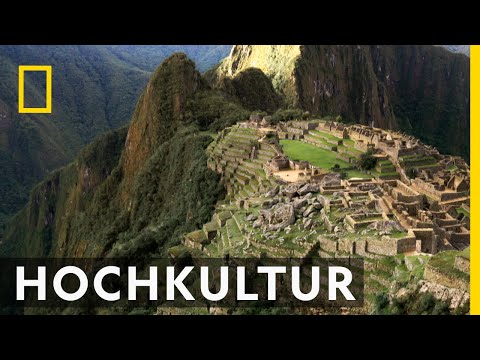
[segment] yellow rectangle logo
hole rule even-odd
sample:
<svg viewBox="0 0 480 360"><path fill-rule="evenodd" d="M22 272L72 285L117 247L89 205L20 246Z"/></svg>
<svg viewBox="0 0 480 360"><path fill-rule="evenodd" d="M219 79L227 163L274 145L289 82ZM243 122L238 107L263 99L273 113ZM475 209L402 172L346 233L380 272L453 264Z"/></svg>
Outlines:
<svg viewBox="0 0 480 360"><path fill-rule="evenodd" d="M20 65L18 68L18 105L19 105L18 109L19 113L52 113L52 66L46 65ZM42 108L26 108L24 101L24 80L26 71L42 71L46 73L46 107Z"/></svg>

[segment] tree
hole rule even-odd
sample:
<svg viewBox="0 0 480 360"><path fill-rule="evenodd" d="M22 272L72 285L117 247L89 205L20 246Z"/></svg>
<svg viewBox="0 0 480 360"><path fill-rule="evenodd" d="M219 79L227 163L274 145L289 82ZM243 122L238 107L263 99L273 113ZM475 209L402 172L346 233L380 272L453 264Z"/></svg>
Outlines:
<svg viewBox="0 0 480 360"><path fill-rule="evenodd" d="M386 314L390 303L388 297L386 293L382 292L383 293L377 293L374 300L375 314L379 315L384 314Z"/></svg>
<svg viewBox="0 0 480 360"><path fill-rule="evenodd" d="M417 174L417 171L413 168L411 168L407 170L406 175L411 179L415 179Z"/></svg>
<svg viewBox="0 0 480 360"><path fill-rule="evenodd" d="M357 164L358 167L363 170L368 171L374 169L377 163L377 159L374 155L373 157L373 152L370 150L363 154L362 154Z"/></svg>
<svg viewBox="0 0 480 360"><path fill-rule="evenodd" d="M335 166L331 167L331 170L335 172L339 172L340 170L340 166L339 164L335 164L333 165Z"/></svg>

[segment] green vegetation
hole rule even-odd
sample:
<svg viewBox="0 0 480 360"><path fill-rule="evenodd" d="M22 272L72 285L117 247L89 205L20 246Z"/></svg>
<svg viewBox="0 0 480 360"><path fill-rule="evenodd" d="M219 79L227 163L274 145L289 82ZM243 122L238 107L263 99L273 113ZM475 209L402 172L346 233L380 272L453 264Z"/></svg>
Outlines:
<svg viewBox="0 0 480 360"><path fill-rule="evenodd" d="M5 238L5 243L0 248L2 255L13 256L47 256L60 251L59 244L63 244L61 253L68 256L73 254L87 256L128 256L146 258L153 254L165 255L168 247L179 244L181 235L201 228L211 218L215 204L223 194L223 187L219 181L219 175L207 167L206 148L212 140L211 135L201 135L199 127L208 128L210 124L204 122L203 117L195 118L179 112L178 105L191 109L201 109L205 103L209 104L208 94L202 92L197 99L202 104L196 104L189 87L195 75L192 62L181 55L175 55L168 59L156 72L151 81L154 90L144 94L140 99L129 130L131 134L133 155L124 150L126 128L101 137L82 151L76 162L56 172L34 189L29 202L8 229ZM149 130L141 135L141 141L135 141L143 126ZM135 156L132 163L128 160L128 156Z"/></svg>
<svg viewBox="0 0 480 360"><path fill-rule="evenodd" d="M0 219L0 240L3 234L5 222L27 202L31 187L47 174L72 160L82 147L92 141L97 135L122 126L130 120L135 104L151 73L165 58L177 51L183 51L196 61L200 71L206 70L228 55L232 45L150 45L63 46L0 46L0 114L8 114L6 121L2 121L0 136ZM17 64L51 64L53 68L53 114L17 114ZM27 103L40 104L44 99L44 77L27 76L25 91ZM234 108L230 114L223 108L220 123L233 123L239 119Z"/></svg>
<svg viewBox="0 0 480 360"><path fill-rule="evenodd" d="M231 82L232 91L234 95L245 109L252 110L261 110L271 113L278 109L281 104L281 97L275 92L271 80L260 70L253 67L242 72L232 79ZM228 92L230 85L225 85ZM229 79L225 79L225 81L229 81Z"/></svg>
<svg viewBox="0 0 480 360"><path fill-rule="evenodd" d="M344 161L336 158L336 154L335 152L322 149L310 144L294 140L281 140L280 142L286 155L291 159L296 160L304 160L309 162L313 165L325 169L330 169L337 164L342 168L350 167L351 165Z"/></svg>
<svg viewBox="0 0 480 360"><path fill-rule="evenodd" d="M346 172L349 178L353 177L366 178L373 176L360 171L352 169L350 164L342 160L336 158L336 154L335 152L322 149L310 144L299 141L291 140L281 140L280 142L283 147L283 150L288 157L293 160L302 160L310 162L312 165L329 170L337 164Z"/></svg>
<svg viewBox="0 0 480 360"><path fill-rule="evenodd" d="M390 301L386 293L377 293L375 297L374 306L375 308L374 313L378 315L450 315L449 304L435 299L430 293L423 293L413 292L401 298L394 298Z"/></svg>
<svg viewBox="0 0 480 360"><path fill-rule="evenodd" d="M417 170L413 168L409 168L406 172L406 175L411 179L415 179L417 175Z"/></svg>
<svg viewBox="0 0 480 360"><path fill-rule="evenodd" d="M470 212L464 208L462 207L460 207L456 209L457 213L459 214L463 214L465 216L470 218Z"/></svg>
<svg viewBox="0 0 480 360"><path fill-rule="evenodd" d="M428 265L443 273L447 274L450 276L454 276L464 280L467 282L470 282L469 275L459 270L454 267L455 261L456 256L462 255L462 256L469 252L469 248L465 252L453 251L447 251L441 252L437 254L430 258Z"/></svg>
<svg viewBox="0 0 480 360"><path fill-rule="evenodd" d="M451 164L445 169L448 171L453 172L457 170L459 168L456 165L452 164Z"/></svg>
<svg viewBox="0 0 480 360"><path fill-rule="evenodd" d="M193 63L180 53L167 59L155 73L138 103L130 126L106 133L84 148L74 162L51 174L33 190L28 203L8 228L0 248L0 256L127 257L136 259L145 267L151 257L170 255L179 257L232 255L292 257L296 254L318 254L317 237L328 232L321 221L303 225L300 221L270 236L265 236L262 229L251 229L252 223L245 218L249 214L258 214L264 200L259 194L277 183L262 170L262 163L277 153L266 141L256 142L260 131L235 127L217 132L247 118L251 111L275 110L281 104L269 79L259 70L244 71L231 80L224 82L226 92L211 89L196 71ZM368 301L374 301L376 314L449 314L448 304L438 302L431 296L412 291L412 285L422 279L426 261L423 256L398 256L364 260L376 266L366 268L368 286L378 294L374 300L370 292ZM287 140L281 141L285 152L291 159L308 161L316 166L339 173L343 177L399 176L389 161L378 161L371 152L364 154L352 148L354 143L317 130L314 134L328 150L304 142ZM17 133L27 136L30 143L21 145L25 152L40 144L38 149L48 149L46 154L55 156L65 140L61 136L49 137L44 135L57 132L62 135L59 127L52 131L48 122L36 127L33 118L27 118ZM430 259L428 265L446 273L466 277L452 267L456 256L469 257L468 251L438 254ZM186 232L194 241L207 243L207 232L216 238L203 249L188 249L179 242ZM294 109L276 111L274 121L291 118L300 119L308 118L310 114ZM342 242L381 236L377 230L367 229L361 233L343 234ZM431 158L405 157L404 162L414 168L435 166ZM229 180L235 191L222 201L225 190L219 174L206 165L225 167L223 182ZM0 165L6 164L4 172L11 175L16 159L8 157L10 153L0 151ZM351 209L338 209L332 201L332 210L327 216L334 222L340 222ZM25 185L9 179L3 192L18 195ZM291 310L262 309L241 310L237 313L283 313ZM392 293L382 292L395 287L407 289L405 296L390 300ZM127 309L129 313L152 313L156 310L148 307L143 309ZM258 158L252 160L249 156L252 145L259 145ZM246 207L239 209L239 196L250 197ZM8 147L11 140L0 134L0 145ZM405 236L405 232L395 231L390 235L396 239ZM363 221L382 220L381 216L371 215ZM359 158L359 170L352 169L352 161ZM358 200L368 201L368 196L351 194ZM93 124L90 136L102 130ZM33 85L30 89L34 99L38 96ZM105 114L119 109L106 107ZM118 126L110 123L105 128ZM0 220L6 215L0 212Z"/></svg>
<svg viewBox="0 0 480 360"><path fill-rule="evenodd" d="M470 259L470 246L468 246L468 247L461 251L459 255L460 256L466 259Z"/></svg>
<svg viewBox="0 0 480 360"><path fill-rule="evenodd" d="M295 108L291 109L280 109L275 112L272 116L272 122L275 124L282 121L297 120L305 119L309 118L310 114L308 112L304 112L303 110Z"/></svg>
<svg viewBox="0 0 480 360"><path fill-rule="evenodd" d="M336 142L343 140L331 134L317 130L311 130L310 132L311 134L315 134L329 140Z"/></svg>
<svg viewBox="0 0 480 360"><path fill-rule="evenodd" d="M377 163L377 158L373 156L373 152L369 151L366 153L361 155L357 165L360 169L368 171L374 169Z"/></svg>
<svg viewBox="0 0 480 360"><path fill-rule="evenodd" d="M202 129L216 132L226 127L233 125L238 122L248 119L250 113L237 104L227 100L224 94L218 91L202 90L196 93L193 98L188 101L186 115L188 122L192 122L199 125L198 126Z"/></svg>
<svg viewBox="0 0 480 360"><path fill-rule="evenodd" d="M97 135L122 126L129 120L137 100L148 79L149 74L122 61L102 47L90 46L0 46L0 117L6 114L6 118L0 120L0 206L0 238L1 240L5 222L24 206L28 200L28 196L34 184L50 172L72 160L82 147L93 140ZM17 114L17 100L18 64L38 64L51 64L53 68L53 112L49 114ZM26 76L25 92L31 104L41 104L44 100L44 77Z"/></svg>

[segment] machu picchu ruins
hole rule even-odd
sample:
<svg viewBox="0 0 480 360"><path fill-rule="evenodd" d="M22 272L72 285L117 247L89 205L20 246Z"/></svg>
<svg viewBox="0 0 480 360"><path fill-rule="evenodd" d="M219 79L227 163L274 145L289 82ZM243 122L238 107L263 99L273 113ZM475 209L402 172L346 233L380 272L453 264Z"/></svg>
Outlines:
<svg viewBox="0 0 480 360"><path fill-rule="evenodd" d="M5 100L17 98L18 74L16 65L23 54L59 68L56 84L73 100L64 102L54 97L53 114L17 114L17 103L0 102L0 117L5 125L1 161L5 168L0 195L0 258L25 260L36 259L99 260L102 266L110 262L128 266L118 277L108 278L108 285L118 286L122 296L107 308L85 298L85 307L68 302L64 308L41 306L0 306L0 312L34 314L98 314L367 315L462 315L470 313L470 60L463 55L451 54L439 46L419 45L233 45L224 59L200 68L189 56L198 59L214 55L188 46L188 54L174 50L146 63L143 55L154 56L153 46L137 52L134 47L89 48L7 47L3 53L7 71ZM157 272L158 293L139 283L138 301L129 300L129 269L136 267L139 280L155 282L152 267L161 262L175 272ZM349 284L359 297L332 304L341 292L324 287L331 282ZM35 88L42 83L36 78L24 78L26 94L34 103L45 96ZM64 52L71 52L80 70L68 77ZM226 287L235 302L223 303L202 293L222 293ZM314 294L319 289L318 303L302 296L292 300L287 294ZM173 299L162 295L174 274ZM183 280L198 302L184 296L180 284ZM255 271L267 264L275 264L275 272ZM182 279L183 270L195 265L195 271ZM94 77L85 83L78 76L85 73ZM236 269L227 276L221 275L228 266ZM273 285L284 290L271 297ZM16 271L4 271L9 280Z"/></svg>
<svg viewBox="0 0 480 360"><path fill-rule="evenodd" d="M272 257L301 258L310 256L331 257L360 257L365 259L366 290L370 289L370 299L376 292L391 288L393 278L401 277L405 281L417 281L421 292L431 292L435 298L450 301L450 308L456 308L468 303L469 256L465 256L469 249L470 236L469 227L469 165L460 157L439 154L436 149L411 136L402 133L357 124L349 125L330 120L296 120L271 125L271 117L252 115L250 119L223 130L210 145L208 166L221 175L227 192L225 199L218 204L212 220L200 229L185 236L183 244L170 249L172 258L186 251L199 256ZM449 266L455 269L456 278L440 267L435 267L435 257L442 257L444 253L449 255ZM373 158L374 167L363 171L358 165L363 155ZM296 152L292 150L296 146L309 147Z"/></svg>

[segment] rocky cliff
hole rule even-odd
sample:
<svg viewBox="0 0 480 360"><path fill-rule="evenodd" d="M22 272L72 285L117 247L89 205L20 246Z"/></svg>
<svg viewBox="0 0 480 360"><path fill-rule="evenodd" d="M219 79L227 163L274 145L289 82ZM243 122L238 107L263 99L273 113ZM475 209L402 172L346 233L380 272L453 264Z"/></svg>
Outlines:
<svg viewBox="0 0 480 360"><path fill-rule="evenodd" d="M287 106L298 107L320 115L340 115L347 121L373 124L379 127L404 130L439 148L442 152L457 154L469 159L469 58L463 55L452 53L440 47L411 45L390 46L360 45L235 45L228 57L208 77L213 84L220 84L224 78L235 79L248 69L257 67L270 78L275 89L284 99Z"/></svg>

